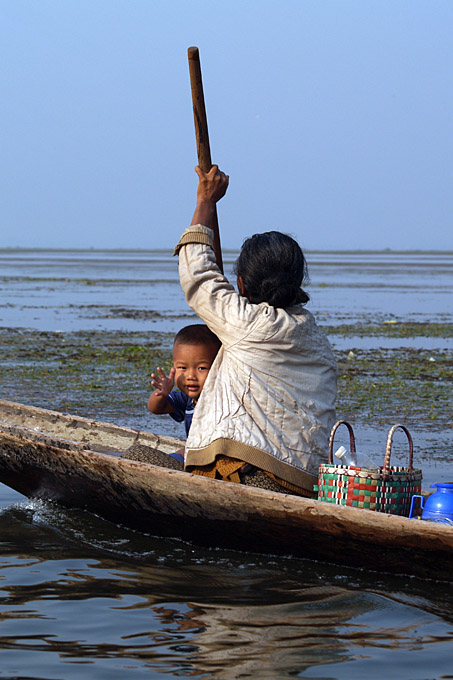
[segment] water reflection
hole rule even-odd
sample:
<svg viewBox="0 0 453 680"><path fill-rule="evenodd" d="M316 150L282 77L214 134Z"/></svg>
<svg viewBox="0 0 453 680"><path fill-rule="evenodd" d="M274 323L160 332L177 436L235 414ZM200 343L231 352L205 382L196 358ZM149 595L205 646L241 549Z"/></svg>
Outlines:
<svg viewBox="0 0 453 680"><path fill-rule="evenodd" d="M435 654L436 668L446 672L450 661L453 598L449 585L338 569L312 562L196 549L183 543L160 540L121 529L84 512L68 512L46 503L27 503L6 509L0 515L0 585L3 591L0 606L0 641L4 673L18 667L31 678L38 664L48 668L48 675L38 677L78 677L82 664L90 664L90 678L145 674L149 677L180 676L228 678L351 677L351 667L359 678L369 662L388 663L390 652L397 665L394 676L404 677L404 665L419 659L421 669L427 656ZM376 667L376 673L367 673L370 679L382 676ZM410 678L426 677L414 671Z"/></svg>

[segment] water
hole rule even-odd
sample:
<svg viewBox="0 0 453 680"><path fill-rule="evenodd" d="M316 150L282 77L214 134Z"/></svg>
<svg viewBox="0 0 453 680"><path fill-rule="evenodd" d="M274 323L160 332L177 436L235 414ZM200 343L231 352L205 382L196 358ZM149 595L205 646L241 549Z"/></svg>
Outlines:
<svg viewBox="0 0 453 680"><path fill-rule="evenodd" d="M5 326L51 330L89 329L94 328L139 330L145 328L161 331L174 331L188 312L178 281L176 259L167 251L72 251L0 250L1 295L0 306L0 324ZM308 254L310 278L308 289L316 304L314 311L321 322L333 323L397 319L417 321L451 321L453 314L451 306L453 253L327 253L317 252ZM237 253L228 250L224 254L226 275L230 276ZM137 317L125 320L120 314L123 309L135 310ZM445 339L443 347L452 341Z"/></svg>
<svg viewBox="0 0 453 680"><path fill-rule="evenodd" d="M309 561L203 549L179 542L128 531L82 511L69 511L48 503L27 500L0 484L0 678L44 679L173 677L236 678L378 679L385 677L418 680L453 677L453 592L450 584L341 568ZM103 330L136 330L150 334L172 332L191 320L177 281L176 262L164 251L6 251L0 251L0 326L44 331ZM311 308L321 322L331 325L360 322L403 321L451 323L452 307L446 303L452 290L453 253L390 253L309 253ZM333 345L342 349L425 346L435 353L451 349L449 337L333 337ZM423 427L416 434L418 460L423 465L425 486L450 474L449 457L433 454L433 442L446 441L451 448L451 435ZM383 436L378 426L361 422L356 433L365 446ZM181 436L178 426L168 418L160 429ZM40 385L20 386L31 403ZM236 253L226 253L226 272L230 271ZM101 408L94 415L101 420L113 419ZM117 421L126 424L129 416L118 410Z"/></svg>

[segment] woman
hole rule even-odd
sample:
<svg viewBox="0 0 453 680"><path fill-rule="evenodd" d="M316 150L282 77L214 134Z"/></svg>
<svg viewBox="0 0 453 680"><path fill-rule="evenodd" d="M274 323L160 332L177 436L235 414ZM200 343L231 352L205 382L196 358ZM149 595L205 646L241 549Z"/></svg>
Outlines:
<svg viewBox="0 0 453 680"><path fill-rule="evenodd" d="M183 234L175 251L179 256L180 281L188 304L220 339L222 346L212 366L200 398L186 445L186 470L212 477L247 483L247 476L256 477L257 470L276 485L308 497L312 497L319 464L326 460L329 431L335 421L336 365L329 343L309 312L302 306L309 298L301 288L306 271L304 256L298 244L290 237L278 232L256 235L244 243L236 268L238 293L221 273L215 262L211 225L216 203L225 195L229 178L214 165L209 174L195 168L199 178L196 207L191 225Z"/></svg>

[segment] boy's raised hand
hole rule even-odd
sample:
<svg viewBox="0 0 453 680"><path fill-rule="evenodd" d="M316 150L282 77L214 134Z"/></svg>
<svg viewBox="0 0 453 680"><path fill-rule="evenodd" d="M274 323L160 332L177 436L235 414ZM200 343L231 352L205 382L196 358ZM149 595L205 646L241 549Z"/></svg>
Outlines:
<svg viewBox="0 0 453 680"><path fill-rule="evenodd" d="M151 383L155 389L154 395L161 397L168 397L174 386L175 367L172 367L168 376L166 376L163 370L159 367L157 368L158 376L154 373L151 374Z"/></svg>

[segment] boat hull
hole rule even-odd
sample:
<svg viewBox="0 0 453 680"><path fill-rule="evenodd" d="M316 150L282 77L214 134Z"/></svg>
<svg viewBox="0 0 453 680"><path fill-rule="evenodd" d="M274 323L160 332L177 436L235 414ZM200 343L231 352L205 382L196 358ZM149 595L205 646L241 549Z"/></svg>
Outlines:
<svg viewBox="0 0 453 680"><path fill-rule="evenodd" d="M83 508L115 523L154 535L184 539L199 545L306 558L386 572L450 580L453 553L453 527L321 502L206 478L119 457L121 451L138 441L154 445L166 452L177 449L178 440L7 402L0 402L0 481L28 497L57 502L67 507Z"/></svg>

